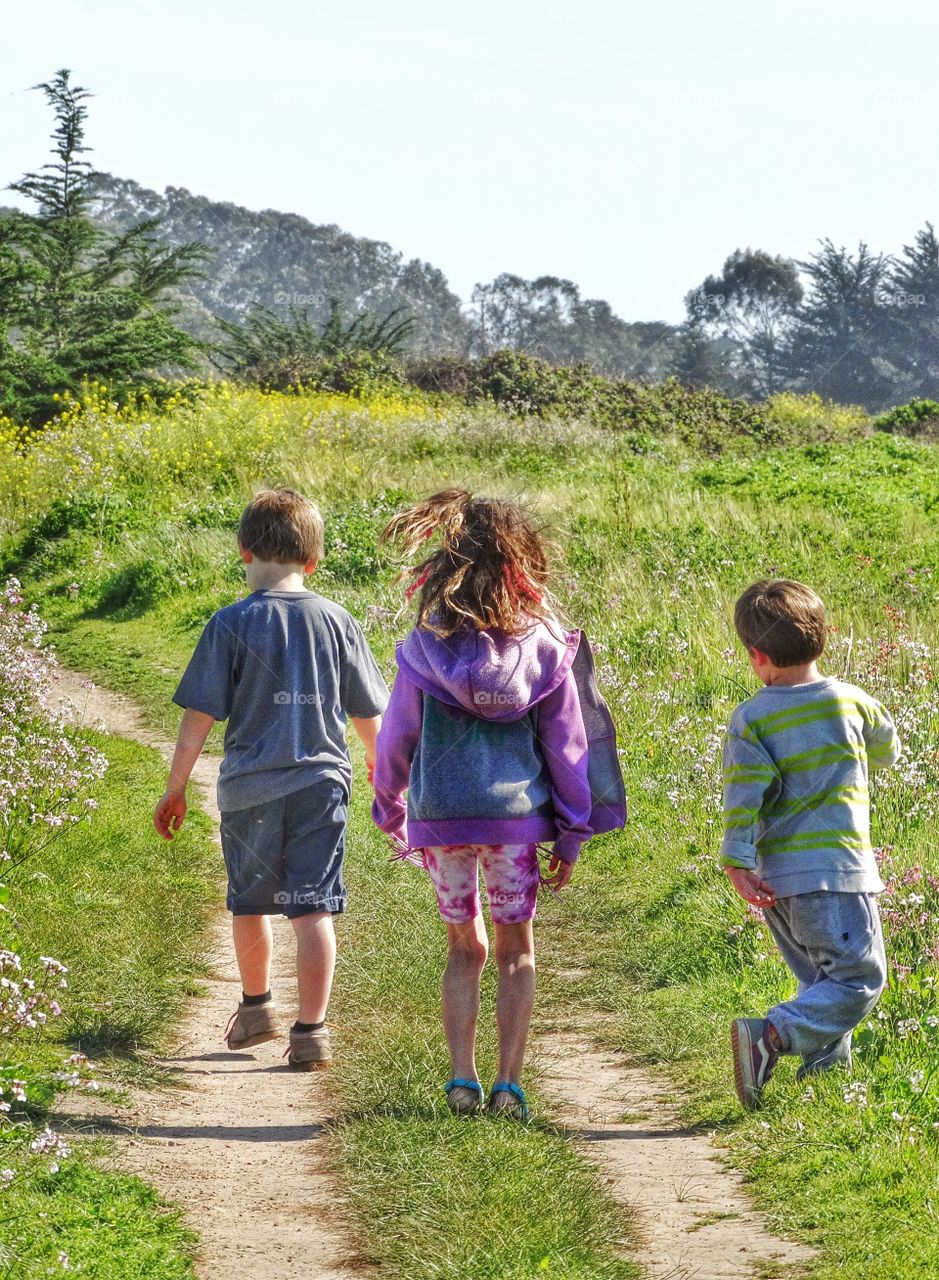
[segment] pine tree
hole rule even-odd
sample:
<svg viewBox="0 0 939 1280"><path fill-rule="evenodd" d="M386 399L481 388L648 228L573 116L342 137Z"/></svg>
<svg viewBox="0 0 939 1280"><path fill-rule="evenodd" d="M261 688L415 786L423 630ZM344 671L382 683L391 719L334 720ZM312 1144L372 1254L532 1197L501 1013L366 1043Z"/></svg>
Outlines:
<svg viewBox="0 0 939 1280"><path fill-rule="evenodd" d="M53 396L78 392L84 378L105 382L117 397L131 394L159 373L195 370L201 345L175 325L171 290L197 274L208 252L196 242L170 248L159 244L159 221L147 220L114 237L94 225L89 212L92 167L84 157L88 90L72 84L66 68L35 89L42 91L54 112L53 160L9 186L37 206L35 214L16 213L0 219L0 409L37 426L58 409Z"/></svg>
<svg viewBox="0 0 939 1280"><path fill-rule="evenodd" d="M890 276L891 321L888 342L891 361L902 370L910 385L904 389L906 395L934 399L939 398L939 242L932 224L927 222L916 234L913 245L904 246L903 252L893 265Z"/></svg>
<svg viewBox="0 0 939 1280"><path fill-rule="evenodd" d="M895 402L899 373L886 356L891 313L889 290L892 261L886 255L876 254L862 241L855 255L826 239L808 261L799 264L809 281L809 290L797 313L788 355L795 385L801 391L812 391L844 403L857 402L874 411Z"/></svg>

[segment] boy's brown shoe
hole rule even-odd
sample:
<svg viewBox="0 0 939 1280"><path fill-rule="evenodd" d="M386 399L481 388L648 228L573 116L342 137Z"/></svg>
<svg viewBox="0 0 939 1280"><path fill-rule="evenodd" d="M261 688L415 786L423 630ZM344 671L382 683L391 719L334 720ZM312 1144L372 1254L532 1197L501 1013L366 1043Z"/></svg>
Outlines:
<svg viewBox="0 0 939 1280"><path fill-rule="evenodd" d="M235 1051L251 1047L280 1037L282 1033L278 1019L276 1005L270 1000L262 1004L252 1005L239 1004L237 1009L230 1019L225 1035L225 1041L229 1050Z"/></svg>
<svg viewBox="0 0 939 1280"><path fill-rule="evenodd" d="M325 1026L319 1029L308 1031L297 1031L291 1028L288 1062L290 1068L307 1071L325 1069L332 1060L329 1029Z"/></svg>

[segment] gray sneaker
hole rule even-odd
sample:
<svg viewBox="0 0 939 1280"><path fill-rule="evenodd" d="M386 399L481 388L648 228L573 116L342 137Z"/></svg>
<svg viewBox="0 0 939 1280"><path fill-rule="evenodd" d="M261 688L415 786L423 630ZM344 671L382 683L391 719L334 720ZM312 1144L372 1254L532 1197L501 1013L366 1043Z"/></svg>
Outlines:
<svg viewBox="0 0 939 1280"><path fill-rule="evenodd" d="M332 1060L329 1029L325 1026L321 1029L301 1032L291 1029L288 1053L288 1066L293 1069L309 1071L325 1069Z"/></svg>
<svg viewBox="0 0 939 1280"><path fill-rule="evenodd" d="M259 1005L247 1005L241 1002L230 1020L224 1036L228 1049L234 1051L251 1047L280 1037L282 1033L279 1023L276 1006L272 1000Z"/></svg>

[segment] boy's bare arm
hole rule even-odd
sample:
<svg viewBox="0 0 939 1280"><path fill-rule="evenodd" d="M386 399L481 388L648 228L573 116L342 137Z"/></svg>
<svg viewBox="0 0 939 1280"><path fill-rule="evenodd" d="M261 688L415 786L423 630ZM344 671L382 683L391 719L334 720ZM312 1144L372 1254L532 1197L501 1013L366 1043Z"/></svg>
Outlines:
<svg viewBox="0 0 939 1280"><path fill-rule="evenodd" d="M376 743L382 720L381 716L365 718L349 717L350 722L363 746L369 783L373 781L376 756Z"/></svg>
<svg viewBox="0 0 939 1280"><path fill-rule="evenodd" d="M211 715L190 708L185 711L180 726L176 746L165 793L156 806L153 819L156 830L166 839L172 839L174 834L183 824L187 812L186 789L193 768L204 746L207 737L215 721Z"/></svg>

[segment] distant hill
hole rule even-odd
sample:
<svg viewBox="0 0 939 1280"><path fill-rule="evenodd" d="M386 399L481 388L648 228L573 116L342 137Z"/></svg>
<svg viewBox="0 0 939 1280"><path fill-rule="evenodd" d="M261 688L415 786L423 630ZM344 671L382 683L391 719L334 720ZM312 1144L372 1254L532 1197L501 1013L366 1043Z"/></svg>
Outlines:
<svg viewBox="0 0 939 1280"><path fill-rule="evenodd" d="M197 240L206 244L214 255L205 266L205 276L180 293L183 326L201 337L219 337L211 319L214 314L235 321L256 303L282 313L291 305L307 308L312 315L325 317L330 297L338 297L349 314L364 309L380 315L404 306L418 319L411 345L416 352L465 352L469 343L469 327L462 313L460 300L449 288L444 273L427 263L405 257L384 242L354 236L333 225L317 225L298 215L269 210L255 211L227 202L213 201L182 188L168 187L163 194L101 172L92 178L94 220L111 231L121 231L149 217L162 218L161 239L174 244Z"/></svg>
<svg viewBox="0 0 939 1280"><path fill-rule="evenodd" d="M513 347L558 364L585 362L608 376L632 375L658 380L674 370L678 329L663 323L626 323L602 300L582 299L575 284L548 275L529 281L507 273L473 290L473 314L468 316L440 269L418 259L407 260L387 243L353 236L334 225L315 224L298 215L269 210L253 211L232 203L213 201L182 188L168 187L162 195L129 180L98 172L91 180L95 221L110 231L122 231L150 217L163 220L159 238L172 244L200 241L213 251L203 275L180 292L181 325L200 338L219 339L213 315L235 321L257 303L283 315L291 305L307 309L315 317L326 317L330 297L338 298L348 316L364 309L378 316L402 306L418 321L407 344L414 354L479 354L501 347Z"/></svg>

